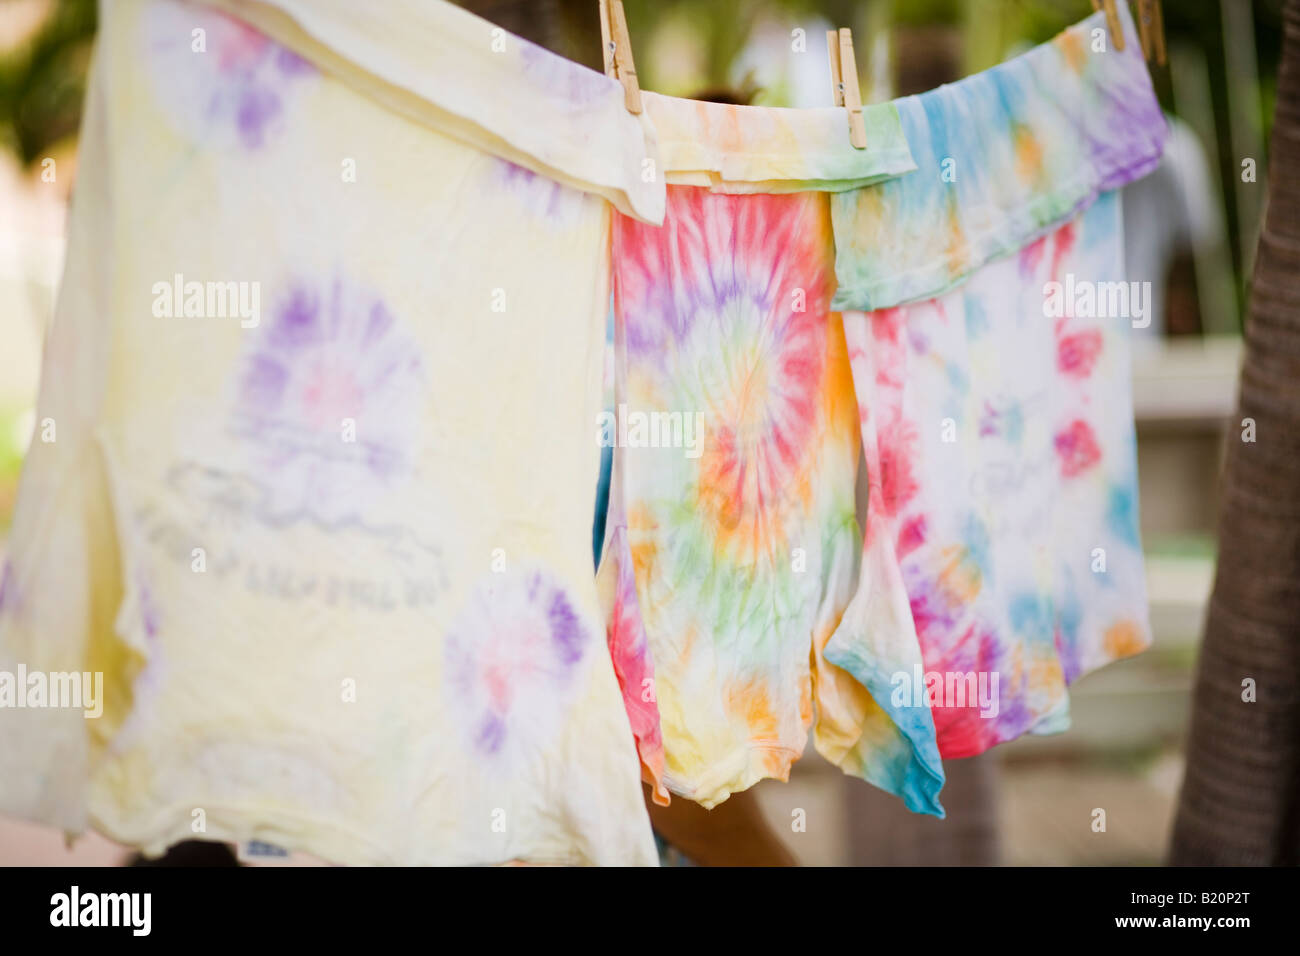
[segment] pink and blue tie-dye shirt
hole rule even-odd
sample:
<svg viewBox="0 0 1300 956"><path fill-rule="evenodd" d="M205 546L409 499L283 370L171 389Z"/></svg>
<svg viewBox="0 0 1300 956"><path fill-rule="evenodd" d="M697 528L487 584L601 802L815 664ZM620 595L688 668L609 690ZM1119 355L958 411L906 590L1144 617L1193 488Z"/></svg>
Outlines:
<svg viewBox="0 0 1300 956"><path fill-rule="evenodd" d="M827 646L826 657L858 676L893 714L930 709L943 757L969 756L1027 732L1049 733L1068 727L1068 682L1108 662L1138 652L1150 642L1137 514L1136 460L1128 359L1129 325L1141 322L1142 287L1123 275L1118 187L1150 171L1159 160L1166 128L1126 11L1127 51L1115 51L1099 13L1015 60L959 83L897 103L919 170L903 178L832 198L839 284L834 305L843 308L871 491L859 593ZM893 566L904 580L925 666L906 668L877 636L868 618L872 563Z"/></svg>

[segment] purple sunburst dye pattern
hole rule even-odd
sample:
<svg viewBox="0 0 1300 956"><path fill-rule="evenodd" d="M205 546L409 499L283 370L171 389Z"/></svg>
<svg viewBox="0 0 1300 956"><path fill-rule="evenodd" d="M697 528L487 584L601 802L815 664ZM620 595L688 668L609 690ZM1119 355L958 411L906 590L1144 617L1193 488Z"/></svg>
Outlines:
<svg viewBox="0 0 1300 956"><path fill-rule="evenodd" d="M583 651L583 634L576 613L565 595L558 590L553 593L549 610L549 618L558 653L563 663L572 666L580 661Z"/></svg>
<svg viewBox="0 0 1300 956"><path fill-rule="evenodd" d="M503 190L517 199L529 215L557 227L568 226L576 221L583 205L583 195L578 191L509 161L493 157L490 162L491 170L491 185L494 190Z"/></svg>
<svg viewBox="0 0 1300 956"><path fill-rule="evenodd" d="M292 280L269 319L250 337L236 380L231 432L245 444L255 476L271 488L273 513L305 511L327 522L365 515L366 509L409 477L418 457L428 382L420 347L376 293L337 277L323 282Z"/></svg>
<svg viewBox="0 0 1300 956"><path fill-rule="evenodd" d="M302 79L318 75L311 63L239 20L218 12L163 2L148 6L145 17L146 52L154 73L156 95L174 121L192 137L207 144L256 150L268 144L284 126L289 100ZM202 49L194 49L199 42L193 31L202 30Z"/></svg>
<svg viewBox="0 0 1300 956"><path fill-rule="evenodd" d="M472 753L508 763L545 746L561 730L576 675L585 658L591 637L566 591L543 569L531 569L514 573L492 574L477 586L449 630L445 646L446 676L450 703L467 729L466 743Z"/></svg>

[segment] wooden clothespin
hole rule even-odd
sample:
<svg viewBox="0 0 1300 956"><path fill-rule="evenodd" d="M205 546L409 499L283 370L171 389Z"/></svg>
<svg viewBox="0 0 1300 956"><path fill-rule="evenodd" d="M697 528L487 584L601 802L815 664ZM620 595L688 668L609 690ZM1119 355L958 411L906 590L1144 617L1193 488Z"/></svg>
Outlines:
<svg viewBox="0 0 1300 956"><path fill-rule="evenodd" d="M1138 0L1138 14L1142 45L1145 57L1149 62L1153 57L1160 66L1166 65L1167 59L1162 12L1160 0Z"/></svg>
<svg viewBox="0 0 1300 956"><path fill-rule="evenodd" d="M602 42L604 47L604 68L606 75L619 80L625 90L625 105L628 111L639 115L642 111L641 98L623 4L622 0L599 0Z"/></svg>
<svg viewBox="0 0 1300 956"><path fill-rule="evenodd" d="M1118 0L1092 0L1092 5L1095 11L1104 7L1109 32L1115 48L1120 51L1125 50L1125 40L1116 4Z"/></svg>
<svg viewBox="0 0 1300 956"><path fill-rule="evenodd" d="M836 106L844 106L848 110L850 141L855 148L866 149L867 142L858 75L851 32L848 28L827 31L827 38L834 102Z"/></svg>

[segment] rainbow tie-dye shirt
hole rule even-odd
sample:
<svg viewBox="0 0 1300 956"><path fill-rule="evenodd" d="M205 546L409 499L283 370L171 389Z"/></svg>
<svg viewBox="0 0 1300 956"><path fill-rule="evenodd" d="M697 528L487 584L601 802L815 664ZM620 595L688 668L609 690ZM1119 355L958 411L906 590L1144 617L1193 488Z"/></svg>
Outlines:
<svg viewBox="0 0 1300 956"><path fill-rule="evenodd" d="M917 777L916 804L931 810L941 777L928 714L905 726L888 718L859 683L820 653L851 597L857 565L855 482L859 450L851 377L839 314L831 311L833 256L827 191L859 187L913 168L892 105L867 110L868 149L852 149L844 110L777 110L692 102L646 94L646 110L655 125L668 186L667 214L661 228L619 217L614 234L618 435L601 583L610 615L610 640L647 776L659 786L711 806L764 777L785 778L814 726L817 748L839 763L863 747ZM903 664L920 663L901 577L881 580L875 625L896 640Z"/></svg>

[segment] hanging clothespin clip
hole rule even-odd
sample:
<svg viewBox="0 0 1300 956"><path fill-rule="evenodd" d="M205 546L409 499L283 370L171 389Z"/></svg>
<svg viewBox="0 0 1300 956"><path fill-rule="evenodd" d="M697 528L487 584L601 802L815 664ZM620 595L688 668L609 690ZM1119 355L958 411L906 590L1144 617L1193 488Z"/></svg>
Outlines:
<svg viewBox="0 0 1300 956"><path fill-rule="evenodd" d="M622 0L599 0L602 42L604 49L604 70L606 75L618 80L623 86L625 93L625 106L630 113L638 114L642 113L642 104Z"/></svg>
<svg viewBox="0 0 1300 956"><path fill-rule="evenodd" d="M850 141L855 148L866 149L867 142L860 89L851 32L848 28L827 31L827 39L834 104L848 110Z"/></svg>
<svg viewBox="0 0 1300 956"><path fill-rule="evenodd" d="M1160 0L1138 0L1138 14L1142 45L1145 58L1150 61L1153 57L1160 66L1166 65L1167 59L1162 11Z"/></svg>
<svg viewBox="0 0 1300 956"><path fill-rule="evenodd" d="M1108 30L1115 48L1120 51L1125 50L1125 40L1116 4L1119 0L1092 0L1093 10L1105 9Z"/></svg>

